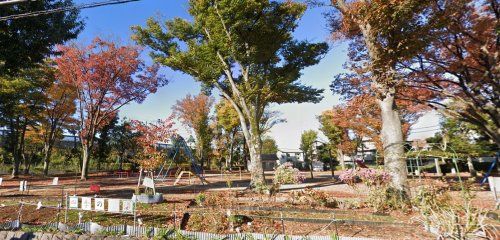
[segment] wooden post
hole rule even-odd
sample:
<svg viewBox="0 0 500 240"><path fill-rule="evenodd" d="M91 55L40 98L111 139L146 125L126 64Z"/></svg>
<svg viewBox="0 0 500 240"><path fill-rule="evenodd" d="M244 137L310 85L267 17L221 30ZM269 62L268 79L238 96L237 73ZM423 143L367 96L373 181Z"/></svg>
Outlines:
<svg viewBox="0 0 500 240"><path fill-rule="evenodd" d="M133 201L133 220L134 232L136 232L136 226L137 214L136 205L136 201L137 200Z"/></svg>
<svg viewBox="0 0 500 240"><path fill-rule="evenodd" d="M19 210L17 219L18 223L18 227L22 226L21 225L21 222L22 218L21 220L22 211L24 204L25 203L21 202Z"/></svg>
<svg viewBox="0 0 500 240"><path fill-rule="evenodd" d="M68 216L68 195L66 192L65 197L66 197L65 206L65 224L67 224Z"/></svg>
<svg viewBox="0 0 500 240"><path fill-rule="evenodd" d="M285 226L283 216L283 212L280 212L280 216L282 227L282 231L283 235L286 235L285 228Z"/></svg>
<svg viewBox="0 0 500 240"><path fill-rule="evenodd" d="M177 229L177 223L176 225L177 220L176 213L176 205L174 202L174 213L173 211L174 219L174 229Z"/></svg>
<svg viewBox="0 0 500 240"><path fill-rule="evenodd" d="M436 173L438 176L442 176L443 175L441 169L440 165L439 160L438 158L434 158L435 166L436 169Z"/></svg>

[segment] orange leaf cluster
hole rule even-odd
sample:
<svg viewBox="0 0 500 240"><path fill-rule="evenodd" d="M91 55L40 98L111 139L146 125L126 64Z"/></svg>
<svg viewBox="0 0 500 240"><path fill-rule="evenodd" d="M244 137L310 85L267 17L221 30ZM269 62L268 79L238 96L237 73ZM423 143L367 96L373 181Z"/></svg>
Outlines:
<svg viewBox="0 0 500 240"><path fill-rule="evenodd" d="M168 142L169 138L176 132L173 128L173 116L168 117L168 118L151 123L147 123L135 120L131 121L131 128L135 131L139 132L140 134L137 138L137 143L141 148L141 152L135 156L136 160L144 170L153 170L160 166L164 161L165 157L161 149L158 148L158 143L163 143Z"/></svg>

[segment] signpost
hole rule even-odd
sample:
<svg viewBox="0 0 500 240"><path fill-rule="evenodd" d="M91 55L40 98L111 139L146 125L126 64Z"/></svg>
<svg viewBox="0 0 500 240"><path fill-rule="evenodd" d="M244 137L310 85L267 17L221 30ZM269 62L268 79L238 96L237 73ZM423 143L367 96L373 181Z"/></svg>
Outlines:
<svg viewBox="0 0 500 240"><path fill-rule="evenodd" d="M92 206L91 201L92 203L92 198L88 197L82 197L82 207L80 207L84 210L87 210L88 211L92 210Z"/></svg>
<svg viewBox="0 0 500 240"><path fill-rule="evenodd" d="M88 197L70 196L66 195L66 207L65 220L67 223L68 210L76 210L91 211L113 213L117 213L130 215L134 215L134 227L136 223L136 202L132 200L128 199L101 198ZM81 200L81 205L78 204ZM107 205L105 204L107 201ZM94 202L94 204L91 203ZM94 206L94 208L91 207Z"/></svg>
<svg viewBox="0 0 500 240"><path fill-rule="evenodd" d="M52 184L50 185L58 185L58 177L54 177L52 181Z"/></svg>
<svg viewBox="0 0 500 240"><path fill-rule="evenodd" d="M95 205L94 209L97 211L105 211L104 202L105 204L105 199L103 198L95 198Z"/></svg>
<svg viewBox="0 0 500 240"><path fill-rule="evenodd" d="M142 185L148 188L151 188L153 190L153 194L156 194L154 180L152 178L146 177L143 179L143 183Z"/></svg>
<svg viewBox="0 0 500 240"><path fill-rule="evenodd" d="M120 199L108 199L108 212L119 213L120 211Z"/></svg>
<svg viewBox="0 0 500 240"><path fill-rule="evenodd" d="M125 213L133 213L134 209L134 205L132 200L122 200L122 212Z"/></svg>
<svg viewBox="0 0 500 240"><path fill-rule="evenodd" d="M70 196L69 199L69 208L76 209L78 208L78 204L79 200L77 196Z"/></svg>
<svg viewBox="0 0 500 240"><path fill-rule="evenodd" d="M28 190L28 182L24 180L22 181L20 181L19 190L19 191L23 192Z"/></svg>

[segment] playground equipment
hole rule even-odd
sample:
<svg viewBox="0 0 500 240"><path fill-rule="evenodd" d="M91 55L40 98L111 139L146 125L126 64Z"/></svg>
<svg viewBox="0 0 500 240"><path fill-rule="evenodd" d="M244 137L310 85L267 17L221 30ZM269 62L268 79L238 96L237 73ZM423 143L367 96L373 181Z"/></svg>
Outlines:
<svg viewBox="0 0 500 240"><path fill-rule="evenodd" d="M424 166L423 162L426 160L433 159L437 174L442 175L443 173L440 166L440 161L444 161L443 159L447 158L452 160L453 168L455 168L455 171L458 172L458 168L457 163L459 159L458 155L454 149L447 145L447 153L436 154L436 151L432 154L427 154L431 148L443 149L442 144L438 143L433 144L431 143L427 149L423 148L419 148L415 149L413 147L406 152L407 165L407 169L409 174L415 176L419 176L422 171Z"/></svg>
<svg viewBox="0 0 500 240"><path fill-rule="evenodd" d="M184 139L179 135L175 135L171 137L172 147L170 150L166 149L172 154L167 154L171 156L172 161L169 161L167 169L165 170L166 164L167 166L167 161L164 162L157 175L156 180L165 181L169 174L172 169L173 164L179 165L177 164L181 162L180 157L182 151L191 164L191 171L182 171L182 169L178 168L176 174L175 173L176 179L174 186L178 183L184 174L188 174L189 176L193 175L199 178L202 184L208 183L204 176L202 167L198 163L191 150Z"/></svg>

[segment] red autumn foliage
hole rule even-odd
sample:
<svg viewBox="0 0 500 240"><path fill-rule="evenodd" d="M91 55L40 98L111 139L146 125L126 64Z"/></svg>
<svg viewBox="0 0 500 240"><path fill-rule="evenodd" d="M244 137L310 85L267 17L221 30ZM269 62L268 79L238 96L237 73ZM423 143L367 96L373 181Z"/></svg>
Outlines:
<svg viewBox="0 0 500 240"><path fill-rule="evenodd" d="M450 1L445 7L433 4L433 12L442 18L437 19L441 26L433 31L434 38L425 50L415 58L402 64L407 74L407 85L415 89L423 89L433 92L435 97L430 99L416 99L412 96L407 96L407 98L426 104L448 115L476 126L500 146L500 109L500 87L499 83L500 67L500 7L498 0L486 0L482 1L466 0Z"/></svg>
<svg viewBox="0 0 500 240"><path fill-rule="evenodd" d="M338 147L345 153L354 153L360 141L369 139L369 140L374 142L378 150L382 152L382 145L380 137L380 132L382 127L380 109L377 104L374 96L367 94L363 94L354 97L344 104L335 107L331 110L324 113L332 116L333 125L337 126L345 132L342 135L342 140ZM397 104L401 107L401 111L403 123L403 132L406 136L411 126L418 118L423 113L422 108L423 105L415 104L414 102L402 100L397 100Z"/></svg>
<svg viewBox="0 0 500 240"><path fill-rule="evenodd" d="M95 38L88 46L81 47L76 45L64 46L59 46L58 50L62 54L55 59L57 66L57 77L63 82L75 88L77 95L77 110L80 120L80 134L83 150L82 180L86 178L89 155L89 150L93 145L97 131L115 116L118 110L127 103L144 101L148 94L156 92L157 88L166 84L166 80L158 74L159 66L155 65L147 66L140 57L141 49L136 46L119 46L114 43Z"/></svg>
<svg viewBox="0 0 500 240"><path fill-rule="evenodd" d="M173 126L174 124L172 120L173 116L168 117L168 118L151 123L147 123L136 120L131 121L131 126L132 130L139 132L140 134L137 138L137 143L141 148L141 150L135 157L136 160L144 170L153 170L159 166L164 160L164 155L162 150L158 148L158 143L163 143L168 142L169 138L175 133Z"/></svg>

